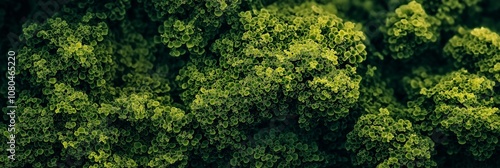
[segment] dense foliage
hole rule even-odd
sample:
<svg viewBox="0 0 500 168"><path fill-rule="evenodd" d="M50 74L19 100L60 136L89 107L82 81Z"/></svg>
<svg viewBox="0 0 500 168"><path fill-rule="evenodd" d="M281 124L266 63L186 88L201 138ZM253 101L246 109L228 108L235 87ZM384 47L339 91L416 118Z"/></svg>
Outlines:
<svg viewBox="0 0 500 168"><path fill-rule="evenodd" d="M9 49L17 53L16 80L17 96L15 161L0 156L0 167L281 167L496 167L500 166L500 77L500 19L496 16L500 10L500 3L493 0L251 0L119 0L111 2L88 0L62 0L39 3L27 0L22 3L2 2L13 7L0 9L0 29L8 34L0 43L4 53ZM3 122L0 126L3 142L9 141L7 103L2 101ZM7 79L2 77L0 91L3 96L7 96ZM4 74L7 68L2 61L0 72ZM2 150L10 147L7 143L1 143ZM38 17L41 11L46 18Z"/></svg>

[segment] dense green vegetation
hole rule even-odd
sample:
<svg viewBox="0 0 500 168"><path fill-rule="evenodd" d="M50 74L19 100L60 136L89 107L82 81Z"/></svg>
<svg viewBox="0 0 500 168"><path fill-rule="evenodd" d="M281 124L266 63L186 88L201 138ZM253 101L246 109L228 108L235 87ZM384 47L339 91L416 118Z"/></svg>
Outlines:
<svg viewBox="0 0 500 168"><path fill-rule="evenodd" d="M10 50L17 52L16 75L16 144L15 161L8 159L9 121L7 101L0 102L3 114L0 130L4 135L0 145L5 154L0 159L0 167L204 167L460 167L500 167L500 70L500 2L493 0L209 0L118 0L111 2L92 0L65 0L42 2L26 0L17 1L3 0L3 4L10 7L0 9L0 28L6 35L0 42L3 54ZM0 95L7 97L7 78L1 78ZM0 73L6 74L7 66L2 60Z"/></svg>

